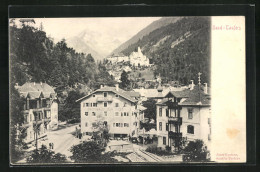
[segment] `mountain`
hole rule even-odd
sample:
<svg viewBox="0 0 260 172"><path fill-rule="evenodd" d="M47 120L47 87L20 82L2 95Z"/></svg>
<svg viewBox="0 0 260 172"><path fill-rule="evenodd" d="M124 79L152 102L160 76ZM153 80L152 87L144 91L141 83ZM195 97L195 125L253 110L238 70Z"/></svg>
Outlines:
<svg viewBox="0 0 260 172"><path fill-rule="evenodd" d="M206 82L210 84L210 17L183 17L173 22L168 24L157 28L141 38L136 42L127 46L124 45L119 47L118 50L121 49L121 53L128 55L132 52L137 50L138 47L141 47L142 52L150 59L150 63L152 63L156 65L155 75L161 75L164 80L167 81L174 80L184 84L188 84L190 80L194 80L198 84L198 72L202 72L201 79L202 83ZM170 18L165 18L167 19L162 18L161 21L170 20ZM137 36L135 34L135 39ZM172 21L175 19L174 17Z"/></svg>
<svg viewBox="0 0 260 172"><path fill-rule="evenodd" d="M127 48L130 45L135 43L140 39L147 35L151 32L163 26L165 26L171 23L174 23L181 19L183 17L164 17L160 19L153 22L149 25L143 29L130 39L124 43L122 44L114 50L111 54L116 54Z"/></svg>
<svg viewBox="0 0 260 172"><path fill-rule="evenodd" d="M74 49L78 52L85 53L87 56L87 54L91 54L91 55L95 60L95 61L99 60L103 60L103 57L105 57L101 55L96 51L88 45L87 44L82 38L80 35L79 36L75 36L70 38L66 41L68 45L69 46L74 48L72 49Z"/></svg>

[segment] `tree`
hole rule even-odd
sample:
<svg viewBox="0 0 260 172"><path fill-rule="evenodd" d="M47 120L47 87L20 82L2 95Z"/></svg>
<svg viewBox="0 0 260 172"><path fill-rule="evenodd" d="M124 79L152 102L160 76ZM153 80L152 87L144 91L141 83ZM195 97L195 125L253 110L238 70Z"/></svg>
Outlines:
<svg viewBox="0 0 260 172"><path fill-rule="evenodd" d="M11 162L15 162L21 158L23 154L23 148L25 145L25 143L23 141L26 135L25 134L26 127L25 129L22 125L24 121L24 117L22 113L23 107L23 100L20 96L18 91L15 88L13 84L11 84L10 89L10 118L10 128L11 134L10 138L11 138L10 148L11 158Z"/></svg>
<svg viewBox="0 0 260 172"><path fill-rule="evenodd" d="M69 92L68 96L65 101L64 105L60 112L61 112L61 114L59 118L62 121L66 121L70 119L80 119L80 104L77 102L75 101L82 97L85 95L81 93L77 90L73 90Z"/></svg>
<svg viewBox="0 0 260 172"><path fill-rule="evenodd" d="M67 160L65 155L59 153L55 154L53 151L46 149L48 148L44 145L42 145L42 147L40 149L36 150L34 150L32 154L27 158L27 162L30 163L65 163Z"/></svg>
<svg viewBox="0 0 260 172"><path fill-rule="evenodd" d="M105 121L102 115L98 114L95 122L92 123L93 135L94 139L99 142L105 147L109 139L109 127L107 123L107 121Z"/></svg>
<svg viewBox="0 0 260 172"><path fill-rule="evenodd" d="M156 101L152 99L148 99L148 100L142 102L144 103L142 103L145 108L146 106L146 110L144 112L144 116L148 118L149 118L149 120L153 119L156 123Z"/></svg>
<svg viewBox="0 0 260 172"><path fill-rule="evenodd" d="M190 141L186 147L184 149L185 155L183 156L183 160L186 161L209 161L210 159L209 155L209 151L208 151L206 146L205 146L203 141L201 140L196 140L194 141Z"/></svg>
<svg viewBox="0 0 260 172"><path fill-rule="evenodd" d="M121 79L120 77L121 83L120 84L121 88L126 89L130 84L130 80L128 79L128 75L126 71L125 73L124 69L121 75Z"/></svg>
<svg viewBox="0 0 260 172"><path fill-rule="evenodd" d="M113 152L104 153L105 149L102 145L97 143L93 141L89 141L91 142L84 142L80 144L72 146L70 150L72 152L72 156L70 156L71 159L78 163L105 163L118 162L118 161L111 157L115 155L114 154Z"/></svg>

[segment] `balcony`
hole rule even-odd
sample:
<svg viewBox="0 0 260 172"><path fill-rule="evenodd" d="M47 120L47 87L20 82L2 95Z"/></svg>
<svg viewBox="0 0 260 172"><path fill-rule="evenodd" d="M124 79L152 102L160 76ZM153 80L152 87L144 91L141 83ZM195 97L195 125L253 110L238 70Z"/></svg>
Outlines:
<svg viewBox="0 0 260 172"><path fill-rule="evenodd" d="M168 133L170 138L181 138L182 137L182 133L172 132L174 131L169 131L169 133Z"/></svg>
<svg viewBox="0 0 260 172"><path fill-rule="evenodd" d="M111 97L97 97L96 101L97 99L97 102L112 102L113 100L113 98Z"/></svg>
<svg viewBox="0 0 260 172"><path fill-rule="evenodd" d="M35 112L42 112L43 109L41 108L34 108L36 109L32 109L34 113Z"/></svg>
<svg viewBox="0 0 260 172"><path fill-rule="evenodd" d="M168 117L168 120L169 124L175 124L182 125L182 118L180 117Z"/></svg>
<svg viewBox="0 0 260 172"><path fill-rule="evenodd" d="M180 109L181 108L178 104L177 102L173 102L170 101L166 102L166 104L167 105L169 109Z"/></svg>
<svg viewBox="0 0 260 172"><path fill-rule="evenodd" d="M52 120L49 118L48 118L41 119L45 122L50 122Z"/></svg>

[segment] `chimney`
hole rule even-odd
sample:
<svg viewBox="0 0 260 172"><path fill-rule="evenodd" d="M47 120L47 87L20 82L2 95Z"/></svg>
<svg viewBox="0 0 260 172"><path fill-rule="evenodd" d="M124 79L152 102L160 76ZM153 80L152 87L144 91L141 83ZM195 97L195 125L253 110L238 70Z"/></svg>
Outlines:
<svg viewBox="0 0 260 172"><path fill-rule="evenodd" d="M194 81L192 79L191 82L190 90L193 90L194 86Z"/></svg>
<svg viewBox="0 0 260 172"><path fill-rule="evenodd" d="M100 89L104 87L103 86L101 83L100 88Z"/></svg>
<svg viewBox="0 0 260 172"><path fill-rule="evenodd" d="M42 82L40 82L40 85L42 85Z"/></svg>
<svg viewBox="0 0 260 172"><path fill-rule="evenodd" d="M205 84L204 91L205 94L209 94L208 93L207 83L203 83Z"/></svg>
<svg viewBox="0 0 260 172"><path fill-rule="evenodd" d="M119 91L119 84L114 85L116 86L116 91Z"/></svg>
<svg viewBox="0 0 260 172"><path fill-rule="evenodd" d="M35 87L35 83L34 81L34 85Z"/></svg>

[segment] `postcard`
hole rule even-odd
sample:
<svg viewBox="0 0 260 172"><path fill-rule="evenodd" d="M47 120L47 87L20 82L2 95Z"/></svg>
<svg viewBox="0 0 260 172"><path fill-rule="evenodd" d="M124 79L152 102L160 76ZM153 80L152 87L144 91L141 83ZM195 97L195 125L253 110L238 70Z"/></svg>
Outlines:
<svg viewBox="0 0 260 172"><path fill-rule="evenodd" d="M245 163L247 159L246 155L246 81L245 16L183 16L159 17L85 17L63 18L9 18L10 113L10 165L86 164L149 164L212 163Z"/></svg>

